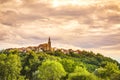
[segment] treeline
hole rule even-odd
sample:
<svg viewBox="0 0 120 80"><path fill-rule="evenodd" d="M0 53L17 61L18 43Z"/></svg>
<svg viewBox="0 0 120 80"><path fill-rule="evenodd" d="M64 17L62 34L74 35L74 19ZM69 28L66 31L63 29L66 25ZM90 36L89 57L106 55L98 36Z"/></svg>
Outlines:
<svg viewBox="0 0 120 80"><path fill-rule="evenodd" d="M17 50L12 50L8 51L2 50L0 53L0 80L120 80L120 64L116 61L108 57L104 57L104 56L98 53L99 54L95 54L92 52L82 51L80 52L82 53L78 54L71 52L69 54L65 54L59 50L54 52L49 51L43 52L37 52L31 51L24 53L22 53Z"/></svg>

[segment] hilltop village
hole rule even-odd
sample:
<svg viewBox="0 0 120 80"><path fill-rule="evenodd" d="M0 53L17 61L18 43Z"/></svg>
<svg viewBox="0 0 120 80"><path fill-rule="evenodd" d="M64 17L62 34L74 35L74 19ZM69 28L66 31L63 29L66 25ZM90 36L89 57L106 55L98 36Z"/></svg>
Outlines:
<svg viewBox="0 0 120 80"><path fill-rule="evenodd" d="M52 47L51 42L51 40L49 36L48 41L49 42L41 44L37 46L32 46L19 48L10 48L6 49L7 51L11 50L16 49L20 52L24 52L25 53L31 51L40 52L53 51L51 52L56 51L60 51L64 53L65 54L70 54L68 53L73 52L77 54L80 54L82 52L79 50L67 49L59 48L61 49L54 47Z"/></svg>
<svg viewBox="0 0 120 80"><path fill-rule="evenodd" d="M91 52L86 51L74 50L70 49L66 50L67 49L61 49L53 48L51 44L51 39L49 38L47 43L41 44L37 46L33 46L20 48L14 48L6 49L9 51L4 50L0 52L0 74L4 74L2 75L0 75L0 80L120 80L120 65L116 60L109 58L111 57L106 57L98 53L96 54L90 51ZM74 74L72 77L71 74ZM10 77L10 78L8 77L9 75ZM8 74L5 74L6 73Z"/></svg>

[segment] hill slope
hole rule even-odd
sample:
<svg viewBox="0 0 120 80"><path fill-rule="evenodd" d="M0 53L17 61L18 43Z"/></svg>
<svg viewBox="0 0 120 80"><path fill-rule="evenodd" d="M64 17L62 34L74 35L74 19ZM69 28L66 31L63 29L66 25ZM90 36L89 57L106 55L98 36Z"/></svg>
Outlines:
<svg viewBox="0 0 120 80"><path fill-rule="evenodd" d="M0 79L5 80L27 80L25 79L32 80L120 80L120 64L116 61L108 57L104 57L104 56L100 54L96 54L92 52L82 51L78 54L74 53L75 52L70 52L67 54L64 53L58 50L57 50L53 52L50 51L40 52L31 51L27 52L19 52L17 49L13 50L15 49L8 51L4 51L4 50L0 52L0 69L3 69L1 70L0 71Z"/></svg>

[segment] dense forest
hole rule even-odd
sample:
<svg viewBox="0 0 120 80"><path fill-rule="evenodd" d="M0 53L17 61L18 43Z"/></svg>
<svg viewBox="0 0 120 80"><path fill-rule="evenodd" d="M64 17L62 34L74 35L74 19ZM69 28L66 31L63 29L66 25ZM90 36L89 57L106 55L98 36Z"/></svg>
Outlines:
<svg viewBox="0 0 120 80"><path fill-rule="evenodd" d="M72 52L68 54L64 54L64 53L58 50L53 52L50 51L40 52L31 51L27 52L20 52L16 49L14 50L7 51L5 50L1 50L0 53L0 80L120 80L120 64L116 61L108 57L106 57L98 53L96 54L91 51L90 52L82 50L80 54L77 54Z"/></svg>

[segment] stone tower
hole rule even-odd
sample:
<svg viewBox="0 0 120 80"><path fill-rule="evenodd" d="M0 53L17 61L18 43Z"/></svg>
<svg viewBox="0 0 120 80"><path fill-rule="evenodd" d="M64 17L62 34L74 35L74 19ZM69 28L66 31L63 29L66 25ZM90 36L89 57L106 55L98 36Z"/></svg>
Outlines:
<svg viewBox="0 0 120 80"><path fill-rule="evenodd" d="M51 40L49 36L48 43L48 50L51 51Z"/></svg>

